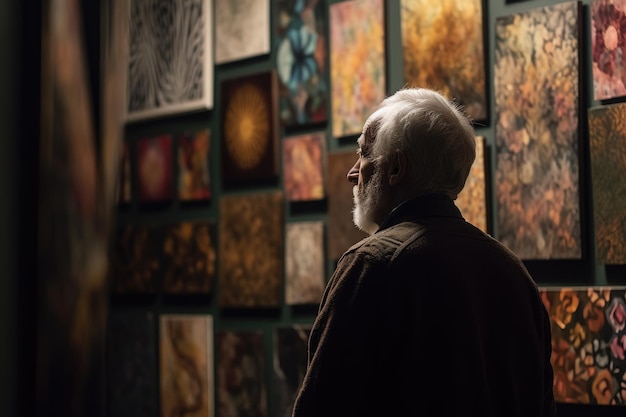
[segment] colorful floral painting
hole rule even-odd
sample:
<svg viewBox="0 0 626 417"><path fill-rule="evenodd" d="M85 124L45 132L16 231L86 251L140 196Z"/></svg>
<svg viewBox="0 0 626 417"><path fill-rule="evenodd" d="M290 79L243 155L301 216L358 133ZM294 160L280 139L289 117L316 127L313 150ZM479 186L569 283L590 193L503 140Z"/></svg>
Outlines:
<svg viewBox="0 0 626 417"><path fill-rule="evenodd" d="M285 138L282 143L283 153L283 177L286 200L293 202L302 201L322 200L325 196L325 182L326 136L324 132L294 136Z"/></svg>
<svg viewBox="0 0 626 417"><path fill-rule="evenodd" d="M464 106L466 112L473 120L484 120L488 117L485 80L485 68L482 0L401 0L401 30L404 64L404 80L407 85L433 88L454 99Z"/></svg>
<svg viewBox="0 0 626 417"><path fill-rule="evenodd" d="M626 264L626 113L626 104L620 103L589 109L588 114L590 161L591 165L591 181L596 254L599 262L606 264Z"/></svg>
<svg viewBox="0 0 626 417"><path fill-rule="evenodd" d="M495 193L498 239L524 259L579 259L581 255L581 223L579 182L580 70L580 2L566 2L560 4L532 9L526 12L497 18L495 28L495 70L494 75L496 152Z"/></svg>
<svg viewBox="0 0 626 417"><path fill-rule="evenodd" d="M487 233L488 232L487 195L487 190L485 152L485 137L478 136L476 139L476 158L472 166L464 188L459 194L455 203L461 211L464 218L478 228Z"/></svg>
<svg viewBox="0 0 626 417"><path fill-rule="evenodd" d="M277 10L276 29L276 66L280 82L279 99L280 119L287 128L327 122L328 113L328 101L329 91L327 79L327 28L326 3L319 0L278 0L274 6Z"/></svg>
<svg viewBox="0 0 626 417"><path fill-rule="evenodd" d="M554 393L556 402L571 403L609 405L626 405L626 289L622 287L608 288L576 288L540 289L542 299L550 315L552 334L552 352L551 361L554 372Z"/></svg>
<svg viewBox="0 0 626 417"><path fill-rule="evenodd" d="M206 200L211 197L209 162L209 156L211 141L211 135L209 129L203 129L194 133L188 132L181 135L178 140L178 196L181 201L195 201Z"/></svg>
<svg viewBox="0 0 626 417"><path fill-rule="evenodd" d="M215 63L220 65L270 53L270 0L215 0Z"/></svg>
<svg viewBox="0 0 626 417"><path fill-rule="evenodd" d="M292 325L294 326L277 327L274 331L274 356L275 360L273 369L274 393L275 403L278 408L277 416L287 417L292 415L293 407L296 395L303 381L307 365L307 354L308 340L311 329L311 325Z"/></svg>
<svg viewBox="0 0 626 417"><path fill-rule="evenodd" d="M332 125L332 136L337 138L360 133L364 122L386 96L386 60L385 37L385 6L383 0L354 0L334 3L329 6L330 14L330 42Z"/></svg>
<svg viewBox="0 0 626 417"><path fill-rule="evenodd" d="M593 0L590 5L591 23L591 37L592 63L594 100L600 100L626 96L626 0Z"/></svg>
<svg viewBox="0 0 626 417"><path fill-rule="evenodd" d="M173 198L174 187L173 170L172 139L171 135L163 135L155 137L138 139L137 144L137 151L136 170L138 189L138 198L140 203L151 203L167 201Z"/></svg>
<svg viewBox="0 0 626 417"><path fill-rule="evenodd" d="M318 304L321 299L325 284L324 230L324 223L320 221L289 222L286 226L286 237L285 260L286 279L285 302L290 305L305 304Z"/></svg>

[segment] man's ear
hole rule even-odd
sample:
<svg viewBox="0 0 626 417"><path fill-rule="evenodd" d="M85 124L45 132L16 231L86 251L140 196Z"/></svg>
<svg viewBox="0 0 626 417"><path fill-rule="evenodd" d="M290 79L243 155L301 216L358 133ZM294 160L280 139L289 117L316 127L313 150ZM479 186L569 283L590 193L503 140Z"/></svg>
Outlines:
<svg viewBox="0 0 626 417"><path fill-rule="evenodd" d="M396 150L390 162L389 179L389 185L394 186L399 184L403 179L406 173L407 163L406 156L401 150Z"/></svg>

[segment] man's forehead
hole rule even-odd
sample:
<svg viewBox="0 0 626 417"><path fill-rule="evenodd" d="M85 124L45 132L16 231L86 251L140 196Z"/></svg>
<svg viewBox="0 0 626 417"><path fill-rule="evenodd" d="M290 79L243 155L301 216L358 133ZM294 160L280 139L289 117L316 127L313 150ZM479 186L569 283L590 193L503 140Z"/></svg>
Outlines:
<svg viewBox="0 0 626 417"><path fill-rule="evenodd" d="M363 133L365 133L369 127L373 122L378 121L383 118L386 108L382 107L377 110L369 116L367 120L365 122L363 128Z"/></svg>

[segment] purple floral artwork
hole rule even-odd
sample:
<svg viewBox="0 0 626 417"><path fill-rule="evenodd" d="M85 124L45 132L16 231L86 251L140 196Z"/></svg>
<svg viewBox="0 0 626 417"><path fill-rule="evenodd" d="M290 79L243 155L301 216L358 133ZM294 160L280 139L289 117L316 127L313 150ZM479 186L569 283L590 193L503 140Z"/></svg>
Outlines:
<svg viewBox="0 0 626 417"><path fill-rule="evenodd" d="M591 36L593 81L594 99L599 100L626 96L626 0L593 0L590 6L591 22Z"/></svg>

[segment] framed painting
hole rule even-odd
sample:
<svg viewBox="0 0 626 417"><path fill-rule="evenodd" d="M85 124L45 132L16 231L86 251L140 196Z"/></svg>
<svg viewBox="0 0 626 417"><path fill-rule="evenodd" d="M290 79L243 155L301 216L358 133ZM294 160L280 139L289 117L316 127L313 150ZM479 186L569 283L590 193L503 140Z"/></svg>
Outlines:
<svg viewBox="0 0 626 417"><path fill-rule="evenodd" d="M165 293L174 294L211 294L216 273L216 254L215 227L213 223L204 221L188 222L169 225L164 228L162 264L163 274L163 289Z"/></svg>
<svg viewBox="0 0 626 417"><path fill-rule="evenodd" d="M596 254L597 261L604 264L626 264L626 185L623 180L626 176L626 104L619 103L600 107L595 107L588 110L589 139L593 218Z"/></svg>
<svg viewBox="0 0 626 417"><path fill-rule="evenodd" d="M287 129L326 122L328 117L328 100L329 94L327 52L327 23L326 2L315 0L278 0L275 4L277 18L275 19L276 47L276 64L279 80L279 102L280 120Z"/></svg>
<svg viewBox="0 0 626 417"><path fill-rule="evenodd" d="M357 159L357 154L353 151L342 151L329 154L328 167L328 203L327 256L328 260L337 261L346 250L362 239L369 235L357 228L354 224L352 216L352 211L354 206L353 195L353 185L348 181L346 176L348 171L355 163Z"/></svg>
<svg viewBox="0 0 626 417"><path fill-rule="evenodd" d="M219 235L220 273L219 306L229 308L280 307L282 301L284 249L284 194L280 191L271 191L252 194L236 195L227 195L220 198Z"/></svg>
<svg viewBox="0 0 626 417"><path fill-rule="evenodd" d="M225 186L245 182L251 182L264 179L277 178L279 173L278 125L277 104L277 83L275 70L249 75L223 81L221 85L221 157L222 179Z"/></svg>
<svg viewBox="0 0 626 417"><path fill-rule="evenodd" d="M178 175L178 197L180 201L201 201L210 199L211 195L210 170L209 163L210 157L211 137L211 133L209 129L202 129L195 132L186 132L179 136L177 143Z"/></svg>
<svg viewBox="0 0 626 417"><path fill-rule="evenodd" d="M330 20L330 49L332 120L331 134L336 138L360 134L364 122L386 96L385 5L383 0L353 0L329 4Z"/></svg>
<svg viewBox="0 0 626 417"><path fill-rule="evenodd" d="M495 128L495 195L498 239L523 259L581 259L581 224L579 174L580 88L580 60L581 2L571 1L550 6L540 7L496 19L494 88L496 121Z"/></svg>
<svg viewBox="0 0 626 417"><path fill-rule="evenodd" d="M551 361L554 373L553 389L555 400L560 403L626 406L626 368L624 359L626 334L625 318L626 314L626 287L592 287L554 288L547 287L538 289L549 314L551 323L552 350Z"/></svg>
<svg viewBox="0 0 626 417"><path fill-rule="evenodd" d="M212 21L213 0L130 0L130 41L128 61L127 118L129 122L144 119L195 111L208 110L213 107L213 62Z"/></svg>
<svg viewBox="0 0 626 417"><path fill-rule="evenodd" d="M183 409L183 415L191 417L215 416L213 362L213 317L209 315L180 315L165 314L160 316L160 338L159 347L160 355L159 366L161 409L161 416L165 417L180 414Z"/></svg>
<svg viewBox="0 0 626 417"><path fill-rule="evenodd" d="M622 29L626 22L626 0L593 0L590 4L590 30L592 57L592 68L594 100L602 100L626 96L626 45L623 38Z"/></svg>
<svg viewBox="0 0 626 417"><path fill-rule="evenodd" d="M287 305L318 304L321 300L325 284L324 228L324 223L320 221L289 222L286 226L286 237L285 260L286 279L285 300Z"/></svg>
<svg viewBox="0 0 626 417"><path fill-rule="evenodd" d="M485 138L481 136L476 136L476 158L472 166L464 188L459 194L455 203L461 211L464 218L469 222L486 233L488 233L487 180L487 167L485 155L486 149L486 143Z"/></svg>
<svg viewBox="0 0 626 417"><path fill-rule="evenodd" d="M217 379L217 416L247 416L268 417L267 392L267 385L265 375L266 364L265 359L265 351L262 332L254 330L239 331L227 330L222 330L216 333Z"/></svg>
<svg viewBox="0 0 626 417"><path fill-rule="evenodd" d="M153 203L167 201L172 199L174 192L172 135L163 135L154 137L137 139L136 148L136 171L138 191L138 199L140 203Z"/></svg>
<svg viewBox="0 0 626 417"><path fill-rule="evenodd" d="M215 0L215 64L222 64L262 55L269 54L270 50L270 0Z"/></svg>
<svg viewBox="0 0 626 417"><path fill-rule="evenodd" d="M311 325L295 325L291 326L281 326L275 328L273 344L274 352L273 356L274 360L273 368L274 394L274 402L278 410L277 416L291 416L292 414L295 398L305 376L307 365L308 340L311 329Z"/></svg>
<svg viewBox="0 0 626 417"><path fill-rule="evenodd" d="M293 202L322 200L326 195L325 185L326 145L326 134L322 132L287 137L282 142L283 155L282 159L284 188L287 201Z"/></svg>
<svg viewBox="0 0 626 417"><path fill-rule="evenodd" d="M423 86L435 89L463 105L465 111L474 121L485 121L488 115L486 91L484 26L483 17L483 0L400 0L401 32L404 68L404 83L409 86Z"/></svg>

